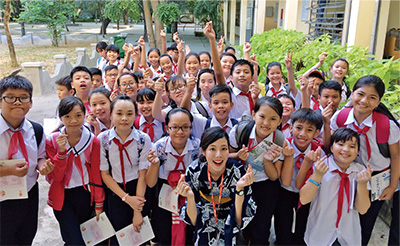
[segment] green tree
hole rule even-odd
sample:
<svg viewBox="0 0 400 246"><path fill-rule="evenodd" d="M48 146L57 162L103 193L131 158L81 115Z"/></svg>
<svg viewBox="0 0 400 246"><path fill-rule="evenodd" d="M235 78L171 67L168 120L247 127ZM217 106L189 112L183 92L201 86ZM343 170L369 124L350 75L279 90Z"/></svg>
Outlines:
<svg viewBox="0 0 400 246"><path fill-rule="evenodd" d="M106 3L104 11L104 16L117 23L117 30L119 30L119 22L122 18L127 19L127 17L129 17L135 21L139 21L141 17L141 14L139 6L139 1L137 0L107 0Z"/></svg>
<svg viewBox="0 0 400 246"><path fill-rule="evenodd" d="M194 8L194 14L195 16L204 27L207 22L212 21L213 23L213 28L215 31L217 35L222 32L221 23L222 23L220 9L221 1L203 0L198 0Z"/></svg>
<svg viewBox="0 0 400 246"><path fill-rule="evenodd" d="M71 1L67 0L21 0L24 8L24 12L21 12L18 22L35 23L42 23L46 24L49 31L49 35L51 36L52 44L54 46L58 46L61 39L61 32L63 28L68 20L68 15L74 12L74 7Z"/></svg>

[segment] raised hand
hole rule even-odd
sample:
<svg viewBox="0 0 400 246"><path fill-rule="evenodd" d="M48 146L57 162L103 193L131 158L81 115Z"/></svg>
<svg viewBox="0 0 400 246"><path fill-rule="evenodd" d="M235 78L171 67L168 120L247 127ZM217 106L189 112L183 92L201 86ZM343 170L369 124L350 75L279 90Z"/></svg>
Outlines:
<svg viewBox="0 0 400 246"><path fill-rule="evenodd" d="M330 124L331 120L332 117L334 113L333 108L333 103L330 101L327 106L323 109L321 113L323 118L324 124Z"/></svg>
<svg viewBox="0 0 400 246"><path fill-rule="evenodd" d="M315 174L321 177L322 178L325 173L329 170L329 167L324 163L325 159L327 159L327 156L324 156L321 160L318 156L317 161L315 164Z"/></svg>
<svg viewBox="0 0 400 246"><path fill-rule="evenodd" d="M69 136L65 133L63 133L59 135L56 139L56 144L58 145L59 151L60 152L62 153L65 152L66 148L67 147L65 147L68 140L67 137Z"/></svg>
<svg viewBox="0 0 400 246"><path fill-rule="evenodd" d="M166 38L166 34L164 30L162 29L160 32L160 37L162 38Z"/></svg>
<svg viewBox="0 0 400 246"><path fill-rule="evenodd" d="M206 25L203 30L203 33L210 39L214 39L215 41L216 36L215 32L212 27L212 23L211 21L207 23L206 24Z"/></svg>
<svg viewBox="0 0 400 246"><path fill-rule="evenodd" d="M178 32L175 32L173 35L173 40L178 44L180 41L180 39L178 35Z"/></svg>
<svg viewBox="0 0 400 246"><path fill-rule="evenodd" d="M276 158L280 156L280 148L277 146L275 146L275 147L268 150L264 155L264 161L268 161L271 162L275 160Z"/></svg>
<svg viewBox="0 0 400 246"><path fill-rule="evenodd" d="M286 145L286 146L282 148L282 153L285 157L289 157L294 155L294 148L293 148L288 145Z"/></svg>
<svg viewBox="0 0 400 246"><path fill-rule="evenodd" d="M240 179L237 183L236 185L236 189L239 191L244 189L244 187L251 185L254 181L254 176L251 165L249 165L247 170L246 172Z"/></svg>
<svg viewBox="0 0 400 246"><path fill-rule="evenodd" d="M368 162L367 167L367 169L362 171L357 174L357 182L360 184L367 184L368 182L371 178L373 170L370 168L370 164Z"/></svg>
<svg viewBox="0 0 400 246"><path fill-rule="evenodd" d="M257 100L259 95L261 92L261 90L257 82L256 81L252 81L251 86L251 95L253 99L253 100Z"/></svg>
<svg viewBox="0 0 400 246"><path fill-rule="evenodd" d="M248 148L244 145L243 144L242 149L240 149L237 153L238 158L241 160L246 161L248 159L249 155Z"/></svg>
<svg viewBox="0 0 400 246"><path fill-rule="evenodd" d="M149 150L149 155L148 153L147 159L151 164L152 165L158 165L159 163L159 159L157 155L156 156L156 151L154 150Z"/></svg>
<svg viewBox="0 0 400 246"><path fill-rule="evenodd" d="M156 92L163 93L163 92L165 89L165 82L163 78L164 77L160 77L155 83L154 85L154 89Z"/></svg>
<svg viewBox="0 0 400 246"><path fill-rule="evenodd" d="M294 69L293 68L293 61L292 63L293 49L290 53L289 55L289 50L287 50L287 54L285 58L285 65L288 70Z"/></svg>
<svg viewBox="0 0 400 246"><path fill-rule="evenodd" d="M321 155L322 149L321 151L321 147L318 147L316 151L311 150L306 154L304 159L309 162L311 163L316 162Z"/></svg>
<svg viewBox="0 0 400 246"><path fill-rule="evenodd" d="M143 48L145 46L145 42L143 36L141 36L138 41L138 42Z"/></svg>
<svg viewBox="0 0 400 246"><path fill-rule="evenodd" d="M196 77L192 75L191 75L187 78L186 79L186 88L187 92L192 93L193 93L193 92L196 87L197 81L197 77Z"/></svg>
<svg viewBox="0 0 400 246"><path fill-rule="evenodd" d="M243 46L243 53L250 53L250 52L252 49L251 44L247 42L245 42Z"/></svg>
<svg viewBox="0 0 400 246"><path fill-rule="evenodd" d="M185 182L185 175L182 174L177 186L176 189L179 194L180 195L184 197L192 197L193 199L194 195L193 192L191 188L187 182Z"/></svg>
<svg viewBox="0 0 400 246"><path fill-rule="evenodd" d="M322 65L323 64L325 59L328 54L327 52L322 52L324 53L320 54L318 58L319 58L319 63Z"/></svg>

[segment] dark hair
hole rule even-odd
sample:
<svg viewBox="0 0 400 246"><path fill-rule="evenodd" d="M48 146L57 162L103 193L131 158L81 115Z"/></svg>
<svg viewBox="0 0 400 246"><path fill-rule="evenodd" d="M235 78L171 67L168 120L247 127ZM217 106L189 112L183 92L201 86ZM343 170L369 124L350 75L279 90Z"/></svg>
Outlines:
<svg viewBox="0 0 400 246"><path fill-rule="evenodd" d="M73 75L77 72L78 72L82 71L87 73L89 74L91 79L92 79L92 74L88 68L84 66L78 66L74 68L73 68L70 73L71 80L72 78L73 80Z"/></svg>
<svg viewBox="0 0 400 246"><path fill-rule="evenodd" d="M336 62L341 61L345 62L347 65L347 69L349 69L349 64L347 60L343 58L340 58L336 59L332 64L332 68Z"/></svg>
<svg viewBox="0 0 400 246"><path fill-rule="evenodd" d="M131 97L130 97L125 94L122 94L118 96L111 102L110 108L110 112L111 114L115 106L115 104L119 101L128 101L132 103L134 107L135 113L136 116L137 114L137 108L136 104Z"/></svg>
<svg viewBox="0 0 400 246"><path fill-rule="evenodd" d="M137 93L136 102L142 102L146 100L153 101L155 100L156 93L153 89L147 88L143 88Z"/></svg>
<svg viewBox="0 0 400 246"><path fill-rule="evenodd" d="M1 79L0 84L0 94L1 98L3 94L7 89L17 90L18 89L26 90L32 99L33 88L32 83L26 78L22 76L18 75L14 75L12 76L8 76Z"/></svg>
<svg viewBox="0 0 400 246"><path fill-rule="evenodd" d="M171 44L167 49L167 51L174 50L179 50L177 48L177 44L175 43Z"/></svg>
<svg viewBox="0 0 400 246"><path fill-rule="evenodd" d="M232 75L234 70L236 66L242 65L246 65L249 66L251 73L252 77L254 74L254 68L252 63L244 59L240 59L238 60L232 65L230 74Z"/></svg>
<svg viewBox="0 0 400 246"><path fill-rule="evenodd" d="M321 129L323 125L323 119L321 114L309 108L303 108L296 110L291 116L291 123L293 126L296 121L303 122L310 124L315 126L317 130L321 130Z"/></svg>
<svg viewBox="0 0 400 246"><path fill-rule="evenodd" d="M183 77L179 76L173 76L169 78L165 83L165 88L166 92L170 93L169 92L169 84L175 85L180 82L178 81L183 81L186 85L186 81Z"/></svg>
<svg viewBox="0 0 400 246"><path fill-rule="evenodd" d="M133 77L135 81L136 85L138 83L138 79L136 75L132 73L128 72L126 72L122 73L118 78L117 81L117 85L120 86L120 80L122 77L127 75Z"/></svg>
<svg viewBox="0 0 400 246"><path fill-rule="evenodd" d="M282 117L283 111L283 107L280 101L276 98L271 97L267 96L265 96L257 100L254 109L254 113L257 113L261 106L266 105L270 107L278 114L281 119Z"/></svg>
<svg viewBox="0 0 400 246"><path fill-rule="evenodd" d="M231 53L225 52L221 54L219 58L220 58L220 61L224 56L228 56L233 58L236 63L237 59L236 56Z"/></svg>
<svg viewBox="0 0 400 246"><path fill-rule="evenodd" d="M111 51L117 52L119 55L119 47L117 45L111 44L106 47L106 52Z"/></svg>
<svg viewBox="0 0 400 246"><path fill-rule="evenodd" d="M174 108L168 112L165 118L165 124L168 125L170 121L170 117L174 114L180 112L187 114L191 123L193 122L193 114L192 116L191 112L184 108L177 107L175 108Z"/></svg>
<svg viewBox="0 0 400 246"><path fill-rule="evenodd" d="M104 70L105 74L106 75L108 71L115 69L119 70L117 69L119 68L115 65L109 65L107 66L106 66Z"/></svg>
<svg viewBox="0 0 400 246"><path fill-rule="evenodd" d="M98 93L103 94L109 101L110 99L111 92L107 89L104 87L99 87L97 88L96 88L91 91L90 92L88 98L89 103L90 105L90 100L92 95Z"/></svg>
<svg viewBox="0 0 400 246"><path fill-rule="evenodd" d="M200 65L200 58L198 54L193 52L189 53L187 56L186 54L185 61L186 64L187 59L192 56L194 56L196 59L197 57L197 59Z"/></svg>
<svg viewBox="0 0 400 246"><path fill-rule="evenodd" d="M71 112L72 110L75 106L79 106L85 115L86 111L86 109L84 104L80 98L73 96L68 96L64 98L60 101L60 102L57 109L58 115L60 118L65 115Z"/></svg>
<svg viewBox="0 0 400 246"><path fill-rule="evenodd" d="M233 50L235 54L236 52L235 48L234 48L230 46L229 46L225 48L224 52L228 52L229 50Z"/></svg>
<svg viewBox="0 0 400 246"><path fill-rule="evenodd" d="M218 84L216 85L210 89L209 94L210 99L214 96L220 93L227 93L229 94L230 102L232 102L232 97L231 93L232 91L230 87L225 84ZM210 102L211 104L211 101Z"/></svg>
<svg viewBox="0 0 400 246"><path fill-rule="evenodd" d="M318 92L320 96L322 92L325 89L332 89L338 92L339 93L339 97L341 97L341 93L342 89L340 83L336 81L332 80L328 80L330 81L326 81L322 82L319 86L319 88Z"/></svg>
<svg viewBox="0 0 400 246"><path fill-rule="evenodd" d="M269 72L272 67L277 66L278 66L282 73L282 67L280 63L278 62L272 62L268 64L267 67L266 75L266 79L265 83L266 85L270 83L270 81L267 75L268 75Z"/></svg>
<svg viewBox="0 0 400 246"><path fill-rule="evenodd" d="M200 148L205 152L209 145L213 144L213 143L222 138L225 138L227 141L229 147L229 137L225 130L224 130L220 127L213 127L206 129L201 136ZM206 162L206 158L205 156L201 154L199 158L201 162Z"/></svg>
<svg viewBox="0 0 400 246"><path fill-rule="evenodd" d="M161 55L161 53L159 49L157 48L150 48L147 54L148 57L151 52L156 52L160 57Z"/></svg>
<svg viewBox="0 0 400 246"><path fill-rule="evenodd" d="M168 54L162 54L159 58L158 62L159 60L159 64L161 59L161 58L166 57L168 57L170 60L172 64L173 62L172 57Z"/></svg>
<svg viewBox="0 0 400 246"><path fill-rule="evenodd" d="M210 53L206 51L203 51L198 53L199 57L204 54L208 56L210 60L211 63L211 57Z"/></svg>
<svg viewBox="0 0 400 246"><path fill-rule="evenodd" d="M143 79L143 73L141 72L136 72L132 73L138 78L136 79Z"/></svg>
<svg viewBox="0 0 400 246"><path fill-rule="evenodd" d="M285 93L286 94L281 94L277 96L277 99L284 98L290 99L293 105L293 107L296 107L296 103L293 97Z"/></svg>
<svg viewBox="0 0 400 246"><path fill-rule="evenodd" d="M55 83L56 85L65 86L67 89L69 91L73 89L71 85L72 79L69 75L62 77L58 79Z"/></svg>
<svg viewBox="0 0 400 246"><path fill-rule="evenodd" d="M334 133L333 133L331 137L329 146L328 151L331 155L332 154L331 149L334 143L341 142L345 142L354 138L356 138L357 146L359 152L360 148L360 138L357 132L349 128L343 128L345 127L337 129Z"/></svg>
<svg viewBox="0 0 400 246"><path fill-rule="evenodd" d="M353 88L353 93L358 89L365 86L370 86L374 87L378 94L380 100L381 100L385 92L385 85L382 80L378 76L372 75L366 75L368 76L364 76L359 79L358 79ZM380 102L378 106L375 110L376 111L385 115L391 120L393 120L395 124L399 127L400 127L400 125L386 106L381 102Z"/></svg>
<svg viewBox="0 0 400 246"><path fill-rule="evenodd" d="M92 77L93 75L97 75L102 76L102 71L100 69L96 68L91 68L88 70L92 73Z"/></svg>
<svg viewBox="0 0 400 246"><path fill-rule="evenodd" d="M216 79L214 70L207 68L203 69L201 69L198 74L197 76L198 80L197 84L196 82L197 95L196 99L199 100L200 100L201 96L200 81L201 76L205 73L209 73L213 75L214 82L216 85Z"/></svg>
<svg viewBox="0 0 400 246"><path fill-rule="evenodd" d="M107 45L108 44L102 41L101 41L97 43L96 46L96 52L98 50L102 50L106 49Z"/></svg>

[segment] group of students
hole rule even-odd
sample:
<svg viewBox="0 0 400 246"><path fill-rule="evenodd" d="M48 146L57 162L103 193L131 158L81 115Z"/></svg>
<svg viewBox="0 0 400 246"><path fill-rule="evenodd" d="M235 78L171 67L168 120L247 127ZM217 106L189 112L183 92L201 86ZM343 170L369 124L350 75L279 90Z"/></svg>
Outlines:
<svg viewBox="0 0 400 246"><path fill-rule="evenodd" d="M57 110L60 126L48 136L41 138L39 125L24 118L32 104L32 84L21 76L5 77L0 82L1 107L0 130L0 144L9 150L1 154L4 160L24 158L27 162L8 167L0 167L0 177L11 175L27 176L28 199L14 200L0 200L1 225L0 245L31 244L37 230L38 196L38 171L50 184L48 201L59 224L63 241L68 245L84 245L79 225L104 211L116 231L132 224L136 231L140 231L144 216L149 216L155 235L151 242L163 245L233 245L238 244L269 245L271 222L273 217L277 245L367 245L378 214L384 200L393 200L389 245L399 245L399 124L381 101L386 88L381 79L371 75L360 78L350 92L344 81L350 65L340 57L331 66L332 79L325 81L325 74L319 69L327 53L321 54L316 65L300 77L300 90L296 88L293 74L292 53L288 53L284 63L288 72L286 85L280 63L274 62L268 65L266 85L258 82L259 69L255 55L250 56L251 44L244 44L244 59L237 59L231 52L223 52L223 37L218 43L210 22L203 30L210 42L211 53L192 54L175 33L176 44L167 49L163 32L163 54L157 49L150 49L146 60L144 40L140 38L139 46L125 45L125 61L119 60L119 47L98 43L97 50L102 55L96 68L75 67L70 75L56 82L60 101ZM368 182L372 176L388 169L392 170L390 184L376 201L371 202ZM179 215L158 207L159 194L163 185L169 185L179 193ZM250 152L265 140L275 146L262 153L262 166L254 166ZM113 237L103 244L118 245L117 239ZM341 101L348 101L348 107L338 110Z"/></svg>

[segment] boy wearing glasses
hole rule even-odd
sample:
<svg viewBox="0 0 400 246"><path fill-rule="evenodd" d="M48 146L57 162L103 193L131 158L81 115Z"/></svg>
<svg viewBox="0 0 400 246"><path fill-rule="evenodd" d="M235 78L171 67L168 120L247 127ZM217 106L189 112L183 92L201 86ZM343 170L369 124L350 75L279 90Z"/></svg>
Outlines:
<svg viewBox="0 0 400 246"><path fill-rule="evenodd" d="M110 65L105 67L105 76L104 87L110 91L111 92L113 92L116 80L117 80L118 74L118 67L114 65Z"/></svg>
<svg viewBox="0 0 400 246"><path fill-rule="evenodd" d="M32 92L33 90L31 82L22 76L11 76L3 78L0 82L0 106L1 110L0 125L0 147L3 151L0 152L0 160L19 159L25 160L11 166L0 166L0 240L0 245L31 245L37 231L38 213L38 185L36 181L38 176L38 170L42 175L46 175L53 171L53 165L50 161L45 159L45 137L43 134L43 128L38 124L27 120L25 116L32 106ZM28 198L24 199L1 199L5 194L1 187L5 183L15 177L26 177Z"/></svg>

